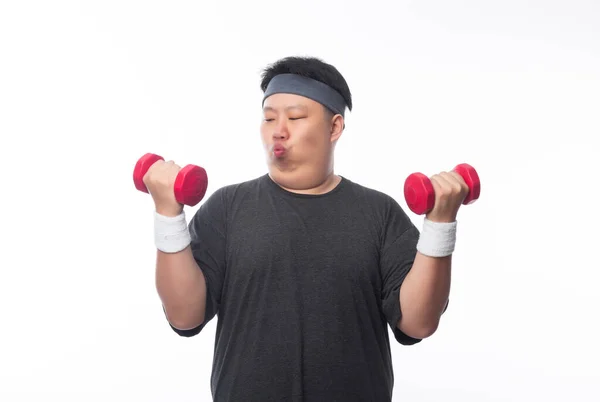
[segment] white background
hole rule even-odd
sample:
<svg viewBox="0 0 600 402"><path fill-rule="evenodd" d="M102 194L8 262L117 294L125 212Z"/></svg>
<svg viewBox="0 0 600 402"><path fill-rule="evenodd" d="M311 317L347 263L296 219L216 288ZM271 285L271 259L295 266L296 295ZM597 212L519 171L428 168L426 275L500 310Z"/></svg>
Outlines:
<svg viewBox="0 0 600 402"><path fill-rule="evenodd" d="M280 1L60 1L5 1L0 5L0 111L1 159L0 396L1 401L209 401L215 319L195 339L180 338L166 324L154 286L153 205L149 196L133 189L132 169L139 156L152 151L182 164L195 163L208 169L209 194L224 185L250 179L267 172L259 138L260 106L259 72L266 64L288 55L316 55L340 68L351 88L356 103L337 151L336 172L362 184L389 193L405 206L402 190L404 177L417 170L431 175L465 161L477 167L482 181L481 200L461 210L450 306L436 334L412 348L392 344L396 380L394 401L599 401L599 345L598 183L600 115L600 3L593 1L321 1L284 2ZM410 214L419 227L423 218ZM186 208L189 217L198 208Z"/></svg>

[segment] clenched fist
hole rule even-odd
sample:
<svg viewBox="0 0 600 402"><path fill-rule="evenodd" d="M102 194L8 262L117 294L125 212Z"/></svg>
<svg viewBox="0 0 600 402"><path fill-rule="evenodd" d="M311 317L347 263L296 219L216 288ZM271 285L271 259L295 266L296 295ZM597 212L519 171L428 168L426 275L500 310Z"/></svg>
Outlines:
<svg viewBox="0 0 600 402"><path fill-rule="evenodd" d="M179 215L183 210L183 205L176 200L174 188L174 184L181 167L172 161L168 161L158 160L151 166L143 177L143 181L155 203L156 212L162 215L171 217Z"/></svg>
<svg viewBox="0 0 600 402"><path fill-rule="evenodd" d="M458 211L465 198L469 192L469 187L461 175L454 171L449 172L442 172L429 178L433 186L435 195L435 200L434 207L426 215L426 219L437 222L455 222Z"/></svg>

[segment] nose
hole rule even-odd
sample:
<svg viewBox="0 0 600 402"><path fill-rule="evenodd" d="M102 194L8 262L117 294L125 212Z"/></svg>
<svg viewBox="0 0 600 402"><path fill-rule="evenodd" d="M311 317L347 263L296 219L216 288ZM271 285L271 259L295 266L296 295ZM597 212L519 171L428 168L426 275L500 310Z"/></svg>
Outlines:
<svg viewBox="0 0 600 402"><path fill-rule="evenodd" d="M280 119L277 123L275 127L275 129L273 133L273 138L276 140L284 140L288 138L289 137L289 133L285 119Z"/></svg>

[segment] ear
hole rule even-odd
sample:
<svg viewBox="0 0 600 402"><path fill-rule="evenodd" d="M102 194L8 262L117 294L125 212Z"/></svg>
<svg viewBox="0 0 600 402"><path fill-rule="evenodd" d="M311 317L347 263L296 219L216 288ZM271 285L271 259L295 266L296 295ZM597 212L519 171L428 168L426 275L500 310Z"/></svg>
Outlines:
<svg viewBox="0 0 600 402"><path fill-rule="evenodd" d="M337 142L337 141L341 136L344 129L345 128L344 117L339 114L337 114L332 117L331 122L331 127L330 138L331 142Z"/></svg>

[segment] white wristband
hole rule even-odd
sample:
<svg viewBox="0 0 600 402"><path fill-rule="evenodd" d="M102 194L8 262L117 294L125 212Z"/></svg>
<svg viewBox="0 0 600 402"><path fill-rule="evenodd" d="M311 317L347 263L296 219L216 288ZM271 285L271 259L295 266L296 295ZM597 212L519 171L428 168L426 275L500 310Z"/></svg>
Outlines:
<svg viewBox="0 0 600 402"><path fill-rule="evenodd" d="M432 257L443 257L451 255L454 252L456 240L456 232L457 222L434 222L425 218L423 228L417 246L417 251L424 255Z"/></svg>
<svg viewBox="0 0 600 402"><path fill-rule="evenodd" d="M156 212L154 214L154 226L155 244L158 250L168 253L176 253L185 249L191 242L191 238L185 216L184 212L177 216L173 217L169 217L161 215Z"/></svg>

